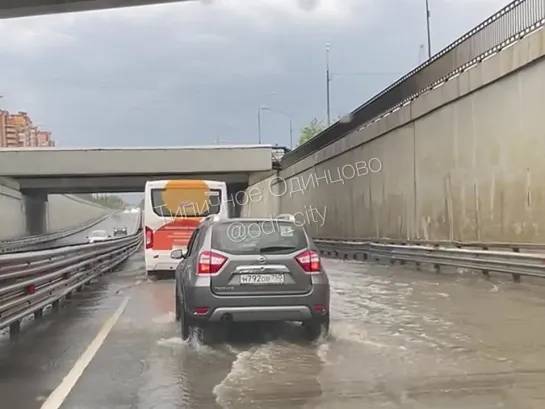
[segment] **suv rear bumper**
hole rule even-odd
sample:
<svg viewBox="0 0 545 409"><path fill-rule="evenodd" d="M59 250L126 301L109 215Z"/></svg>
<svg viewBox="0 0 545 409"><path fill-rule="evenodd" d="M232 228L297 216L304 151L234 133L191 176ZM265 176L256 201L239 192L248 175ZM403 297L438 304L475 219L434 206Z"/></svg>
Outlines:
<svg viewBox="0 0 545 409"><path fill-rule="evenodd" d="M236 322L259 321L304 321L312 318L312 314L311 309L307 306L252 306L250 307L218 307L210 314L207 321L212 322L216 322L226 320L231 320Z"/></svg>
<svg viewBox="0 0 545 409"><path fill-rule="evenodd" d="M315 318L325 317L329 311L329 288L328 284L314 285L312 292L306 294L267 296L215 296L208 288L200 287L191 288L186 295L185 305L186 311L195 322L218 322L224 320L228 320L236 322L267 321L304 321ZM207 314L197 315L192 312L199 307L209 308Z"/></svg>

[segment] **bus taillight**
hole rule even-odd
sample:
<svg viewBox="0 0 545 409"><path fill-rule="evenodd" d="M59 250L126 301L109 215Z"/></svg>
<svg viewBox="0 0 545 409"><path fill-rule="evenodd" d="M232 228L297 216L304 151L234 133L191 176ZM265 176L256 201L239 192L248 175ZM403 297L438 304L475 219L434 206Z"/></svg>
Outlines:
<svg viewBox="0 0 545 409"><path fill-rule="evenodd" d="M153 246L153 232L150 228L146 226L145 229L145 240L146 240L145 244L145 248L147 249L151 249Z"/></svg>

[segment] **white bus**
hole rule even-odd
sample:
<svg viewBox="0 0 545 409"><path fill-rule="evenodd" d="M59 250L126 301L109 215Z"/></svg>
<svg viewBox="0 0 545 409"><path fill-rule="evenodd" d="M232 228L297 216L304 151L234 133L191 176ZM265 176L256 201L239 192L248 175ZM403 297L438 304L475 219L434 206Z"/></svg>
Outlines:
<svg viewBox="0 0 545 409"><path fill-rule="evenodd" d="M216 214L222 217L229 217L226 182L199 180L163 180L161 181L147 181L145 188L143 220L144 224L145 244L145 262L148 275L175 270L179 261L170 258L170 254L173 249L181 249L186 250L188 242L194 230L206 216Z"/></svg>

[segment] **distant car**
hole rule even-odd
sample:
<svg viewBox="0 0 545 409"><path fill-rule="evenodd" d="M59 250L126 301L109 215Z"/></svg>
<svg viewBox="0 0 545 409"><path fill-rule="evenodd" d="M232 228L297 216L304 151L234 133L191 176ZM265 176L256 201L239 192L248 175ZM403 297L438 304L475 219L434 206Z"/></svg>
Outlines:
<svg viewBox="0 0 545 409"><path fill-rule="evenodd" d="M129 209L126 209L122 212L126 214L130 213L130 210Z"/></svg>
<svg viewBox="0 0 545 409"><path fill-rule="evenodd" d="M131 208L131 213L138 213L139 211L139 209L137 208L133 208L132 210Z"/></svg>
<svg viewBox="0 0 545 409"><path fill-rule="evenodd" d="M121 227L114 227L113 232L114 237L119 236L124 236L128 234L127 231L127 227L123 226L119 226Z"/></svg>
<svg viewBox="0 0 545 409"><path fill-rule="evenodd" d="M89 243L93 243L107 240L111 237L107 232L106 230L96 230L91 232L87 238L89 242Z"/></svg>
<svg viewBox="0 0 545 409"><path fill-rule="evenodd" d="M171 258L181 260L176 271L176 318L181 324L182 339L187 339L194 328L205 343L211 339L206 333L219 325L231 322L288 321L301 322L308 338L313 341L329 331L330 290L328 277L322 266L318 250L305 229L297 224L292 215L288 218L279 218L274 220L249 218L227 219L211 218L202 222L190 238L187 252L178 249L171 251Z"/></svg>

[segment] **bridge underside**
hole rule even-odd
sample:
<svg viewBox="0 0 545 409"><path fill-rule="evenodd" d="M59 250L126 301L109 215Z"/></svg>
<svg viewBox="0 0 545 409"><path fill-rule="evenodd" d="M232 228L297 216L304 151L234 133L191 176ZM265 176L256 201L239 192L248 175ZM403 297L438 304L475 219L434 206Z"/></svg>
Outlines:
<svg viewBox="0 0 545 409"><path fill-rule="evenodd" d="M191 0L2 0L0 3L0 19L21 17L50 14L96 10L159 4L186 1L193 1Z"/></svg>
<svg viewBox="0 0 545 409"><path fill-rule="evenodd" d="M72 176L52 177L45 176L26 178L28 177L15 178L19 184L21 192L32 195L41 194L97 193L120 193L143 192L146 181L150 180L177 179L198 179L224 181L229 185L248 185L249 173L211 173L209 174L147 174L137 175L133 174L129 175L104 175L86 176L76 175Z"/></svg>

